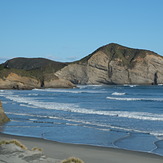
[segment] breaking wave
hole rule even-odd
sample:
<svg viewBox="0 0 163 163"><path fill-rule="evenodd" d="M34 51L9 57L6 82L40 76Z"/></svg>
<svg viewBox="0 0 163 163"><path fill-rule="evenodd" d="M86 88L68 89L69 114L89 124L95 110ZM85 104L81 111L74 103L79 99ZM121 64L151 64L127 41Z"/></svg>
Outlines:
<svg viewBox="0 0 163 163"><path fill-rule="evenodd" d="M128 128L120 126L116 126L109 124L103 124L96 122L81 120L77 119L73 119L61 117L44 115L40 115L24 113L7 112L5 113L10 114L22 116L25 116L32 117L27 120L32 121L36 123L57 123L52 121L51 122L47 121L46 122L44 118L49 119L64 120L66 125L73 125L80 126L82 125L84 127L95 128L99 130L106 131L121 131L132 132L148 134L158 137L160 137L160 140L162 140L163 134L163 132L158 132L143 130L131 128ZM44 120L44 121L40 121L42 120L39 118L43 118Z"/></svg>
<svg viewBox="0 0 163 163"><path fill-rule="evenodd" d="M134 85L124 84L124 86L133 87L137 87L137 85Z"/></svg>
<svg viewBox="0 0 163 163"><path fill-rule="evenodd" d="M107 97L107 99L114 100L127 101L163 101L163 98L121 98L111 97Z"/></svg>
<svg viewBox="0 0 163 163"><path fill-rule="evenodd" d="M38 91L47 92L62 93L72 93L76 94L81 93L104 93L104 91L92 90L82 90L78 89L80 90L74 89L66 89L68 90L64 89L34 89L32 90Z"/></svg>
<svg viewBox="0 0 163 163"><path fill-rule="evenodd" d="M117 96L125 95L127 93L121 93L115 92L111 94Z"/></svg>
<svg viewBox="0 0 163 163"><path fill-rule="evenodd" d="M123 118L138 119L142 120L159 121L163 121L163 114L156 114L144 112L138 112L120 111L106 111L89 109L81 108L76 104L65 103L49 102L41 102L36 100L32 98L22 97L20 97L16 95L11 95L13 96L7 96L5 97L15 102L17 102L21 104L21 105L24 104L28 105L31 107L33 107L41 109L55 110L69 112L84 114L101 115L119 117ZM121 97L120 99L122 99ZM125 97L124 99L126 99Z"/></svg>

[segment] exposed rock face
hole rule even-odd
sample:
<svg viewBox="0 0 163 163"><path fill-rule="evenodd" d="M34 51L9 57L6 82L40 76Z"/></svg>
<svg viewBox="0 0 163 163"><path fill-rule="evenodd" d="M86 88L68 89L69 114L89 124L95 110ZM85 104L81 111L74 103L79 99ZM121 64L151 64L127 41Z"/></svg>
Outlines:
<svg viewBox="0 0 163 163"><path fill-rule="evenodd" d="M61 79L58 77L54 75L54 73L67 65L66 63L57 62L42 58L16 58L9 60L4 63L0 65L0 89L23 89L44 88L71 88L75 86L74 84L69 81L65 79Z"/></svg>
<svg viewBox="0 0 163 163"><path fill-rule="evenodd" d="M3 111L1 100L0 103L0 125L4 123L9 121L9 119L4 112L4 109Z"/></svg>
<svg viewBox="0 0 163 163"><path fill-rule="evenodd" d="M51 74L46 75L46 77L42 80L38 80L34 78L22 76L19 75L14 73L10 73L6 78L0 79L0 89L26 89L43 88L71 88L75 87L75 85L69 81L64 79L60 79L53 74L49 75ZM47 76L50 76L48 79Z"/></svg>
<svg viewBox="0 0 163 163"><path fill-rule="evenodd" d="M91 54L80 60L72 63L65 63L57 62L41 58L16 58L9 60L3 64L0 65L0 89L22 89L45 88L71 88L75 86L74 84L135 84L144 85L159 84L163 84L163 57L153 52L146 50L135 49L129 48L116 44L111 43L98 49Z"/></svg>
<svg viewBox="0 0 163 163"><path fill-rule="evenodd" d="M68 80L59 78L53 74L46 74L45 76L44 74L44 79L42 84L42 88L72 88L76 86L71 82Z"/></svg>
<svg viewBox="0 0 163 163"><path fill-rule="evenodd" d="M19 75L14 73L10 73L6 78L5 76L2 80L0 77L0 89L28 89L39 88L40 86L40 82L37 80L33 78L22 76Z"/></svg>
<svg viewBox="0 0 163 163"><path fill-rule="evenodd" d="M163 57L153 52L145 50L133 49L118 45L119 44L109 44L98 49L94 52L88 56L84 58L79 61L72 63L58 71L54 74L60 78L67 79L77 84L141 84L163 84Z"/></svg>

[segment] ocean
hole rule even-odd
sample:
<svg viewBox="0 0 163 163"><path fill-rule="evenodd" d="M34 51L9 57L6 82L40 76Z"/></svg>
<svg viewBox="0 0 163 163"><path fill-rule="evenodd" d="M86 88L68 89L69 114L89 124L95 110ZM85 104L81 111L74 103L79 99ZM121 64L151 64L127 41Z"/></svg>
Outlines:
<svg viewBox="0 0 163 163"><path fill-rule="evenodd" d="M75 88L71 89L44 89L22 90L0 90L0 100L2 101L4 109L11 121L3 126L0 130L4 133L23 136L37 137L60 142L66 143L83 144L87 144L95 146L111 147L131 150L136 151L140 151L158 154L163 156L163 85L153 86L121 85L122 86L113 85L109 86L99 85L79 85Z"/></svg>

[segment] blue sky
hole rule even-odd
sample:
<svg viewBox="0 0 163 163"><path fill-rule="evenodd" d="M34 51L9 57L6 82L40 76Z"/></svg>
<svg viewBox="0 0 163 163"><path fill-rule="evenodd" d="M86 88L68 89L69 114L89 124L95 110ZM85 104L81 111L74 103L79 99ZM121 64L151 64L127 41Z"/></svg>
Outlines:
<svg viewBox="0 0 163 163"><path fill-rule="evenodd" d="M120 44L128 47L152 50L161 55L163 55L163 0L0 0L0 62L16 57L42 57L60 61L71 61L79 59L91 53L99 47L112 42Z"/></svg>

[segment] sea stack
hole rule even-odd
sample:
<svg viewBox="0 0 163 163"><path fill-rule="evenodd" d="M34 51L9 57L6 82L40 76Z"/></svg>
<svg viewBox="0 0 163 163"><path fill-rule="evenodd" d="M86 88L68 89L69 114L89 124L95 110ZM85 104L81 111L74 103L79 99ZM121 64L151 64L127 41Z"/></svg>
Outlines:
<svg viewBox="0 0 163 163"><path fill-rule="evenodd" d="M2 105L2 102L0 100L0 125L6 122L10 121L10 120L4 112Z"/></svg>

